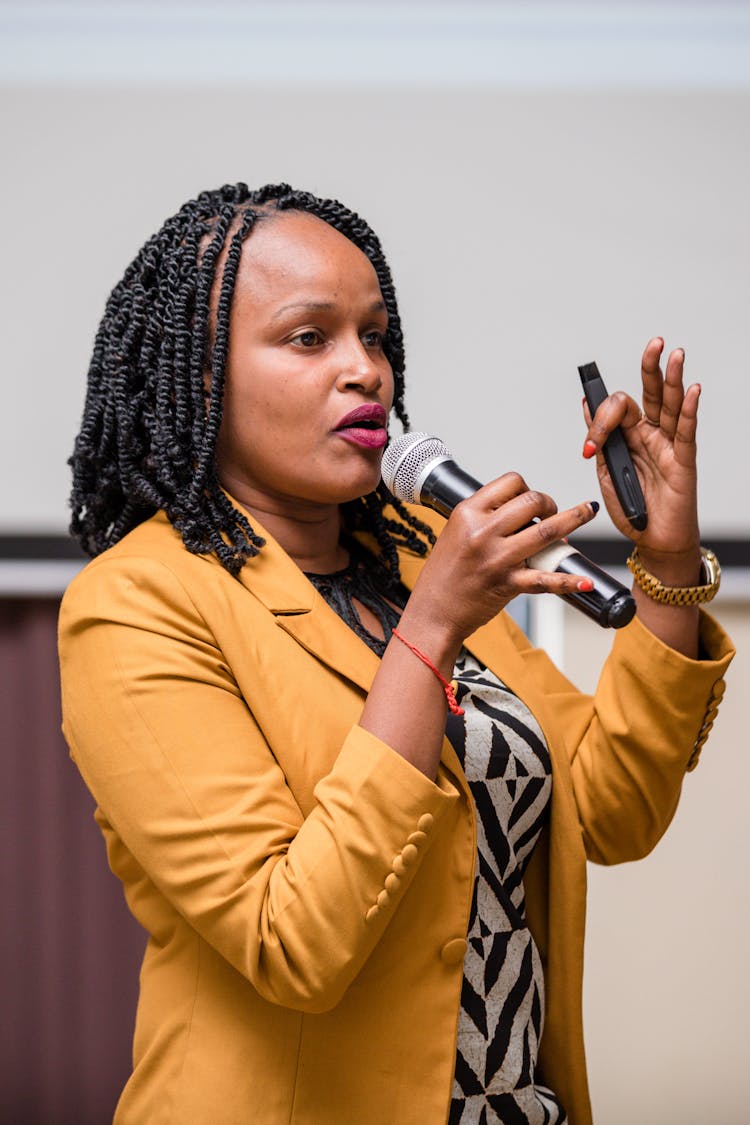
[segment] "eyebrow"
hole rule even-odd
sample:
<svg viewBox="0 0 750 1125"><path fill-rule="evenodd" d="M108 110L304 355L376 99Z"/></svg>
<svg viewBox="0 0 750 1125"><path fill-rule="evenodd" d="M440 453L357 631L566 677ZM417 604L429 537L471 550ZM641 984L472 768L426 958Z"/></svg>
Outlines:
<svg viewBox="0 0 750 1125"><path fill-rule="evenodd" d="M299 302L283 306L271 317L271 323L273 323L289 312L296 311L323 312L336 310L335 302ZM385 302L381 299L372 303L368 311L372 313L386 311Z"/></svg>

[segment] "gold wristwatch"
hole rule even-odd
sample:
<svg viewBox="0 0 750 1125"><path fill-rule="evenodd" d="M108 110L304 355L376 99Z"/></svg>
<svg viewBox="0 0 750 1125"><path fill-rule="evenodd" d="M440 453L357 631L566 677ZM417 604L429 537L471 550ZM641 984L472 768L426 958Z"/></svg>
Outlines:
<svg viewBox="0 0 750 1125"><path fill-rule="evenodd" d="M633 575L636 583L648 596L659 603L676 606L690 606L707 603L713 599L719 589L721 572L718 560L714 552L704 547L700 548L702 568L704 582L699 585L684 587L672 587L666 586L643 568L636 546L626 562Z"/></svg>

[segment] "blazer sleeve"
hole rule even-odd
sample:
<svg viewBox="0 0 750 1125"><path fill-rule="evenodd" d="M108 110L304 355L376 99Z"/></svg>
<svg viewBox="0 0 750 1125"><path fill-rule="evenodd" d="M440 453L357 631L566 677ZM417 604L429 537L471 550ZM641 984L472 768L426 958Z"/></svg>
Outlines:
<svg viewBox="0 0 750 1125"><path fill-rule="evenodd" d="M509 626L536 688L541 690L556 730L561 730L568 750L574 795L587 856L596 863L609 864L641 858L653 849L674 816L685 772L695 768L724 693L724 675L735 651L718 622L702 611L700 622L701 652L706 659L691 660L663 643L635 618L631 624L616 632L611 652L604 665L593 697L578 691L541 650L535 649L512 621Z"/></svg>
<svg viewBox="0 0 750 1125"><path fill-rule="evenodd" d="M101 559L92 564L72 583L62 603L59 634L63 696L63 727L72 755L107 821L151 886L268 1001L317 1013L334 1007L378 941L415 874L439 820L459 797L456 788L442 767L434 784L387 745L356 725L348 731L331 771L316 784L314 809L304 818L268 743L242 696L216 641L179 579L166 565L151 559Z"/></svg>

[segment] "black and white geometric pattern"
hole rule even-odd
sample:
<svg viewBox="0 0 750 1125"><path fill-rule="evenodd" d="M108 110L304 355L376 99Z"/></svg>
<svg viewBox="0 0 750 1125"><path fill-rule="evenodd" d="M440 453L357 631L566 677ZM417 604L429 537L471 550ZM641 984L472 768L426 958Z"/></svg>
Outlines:
<svg viewBox="0 0 750 1125"><path fill-rule="evenodd" d="M446 732L464 768L476 805L478 854L459 1020L456 1066L449 1125L565 1125L565 1110L551 1091L535 1083L535 1069L544 1016L544 982L540 956L526 923L522 875L547 816L552 784L551 763L543 733L527 708L501 681L463 650L456 665L457 697L465 711L465 717L448 716Z"/></svg>

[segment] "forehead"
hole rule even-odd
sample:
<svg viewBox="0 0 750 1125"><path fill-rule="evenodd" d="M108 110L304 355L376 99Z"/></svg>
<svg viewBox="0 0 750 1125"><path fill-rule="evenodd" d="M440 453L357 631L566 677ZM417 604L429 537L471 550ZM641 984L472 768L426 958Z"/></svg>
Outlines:
<svg viewBox="0 0 750 1125"><path fill-rule="evenodd" d="M299 212L275 213L258 224L243 245L236 287L239 296L251 295L258 300L271 301L285 299L290 295L309 296L325 292L328 297L361 294L367 301L380 297L380 288L374 268L365 254L340 232L315 216Z"/></svg>

